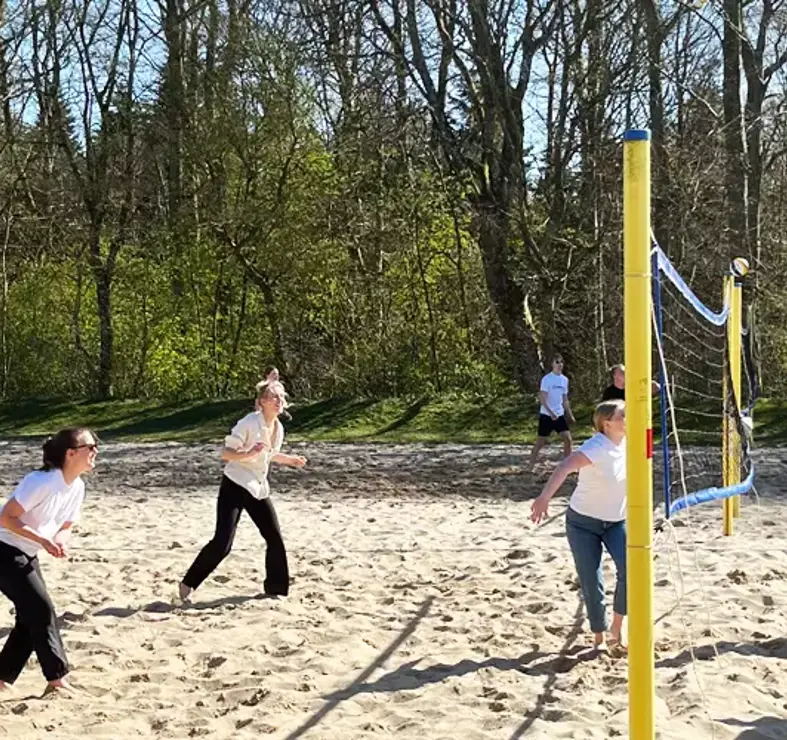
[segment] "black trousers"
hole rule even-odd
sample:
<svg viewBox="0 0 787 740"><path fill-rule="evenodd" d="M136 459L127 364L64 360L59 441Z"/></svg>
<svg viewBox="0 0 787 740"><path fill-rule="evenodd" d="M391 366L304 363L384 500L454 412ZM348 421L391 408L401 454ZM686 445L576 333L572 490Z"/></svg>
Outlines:
<svg viewBox="0 0 787 740"><path fill-rule="evenodd" d="M13 602L16 610L16 621L0 653L0 680L10 684L15 682L33 652L36 653L45 678L50 682L68 675L69 668L57 623L55 609L49 596L41 573L38 558L26 554L13 546L0 542L0 591Z"/></svg>
<svg viewBox="0 0 787 740"><path fill-rule="evenodd" d="M264 582L264 593L272 595L287 595L289 588L289 575L287 557L276 513L270 498L258 499L241 486L224 476L221 483L218 496L216 529L213 538L204 546L187 572L182 581L188 588L196 589L216 568L226 556L230 553L241 514L244 510L248 512L266 543L266 578Z"/></svg>

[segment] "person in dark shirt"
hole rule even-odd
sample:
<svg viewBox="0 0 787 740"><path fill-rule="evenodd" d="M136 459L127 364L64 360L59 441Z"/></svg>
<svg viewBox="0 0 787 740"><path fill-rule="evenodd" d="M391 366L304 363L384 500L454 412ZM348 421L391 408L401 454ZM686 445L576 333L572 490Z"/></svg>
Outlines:
<svg viewBox="0 0 787 740"><path fill-rule="evenodd" d="M616 364L610 368L611 379L612 383L602 392L602 401L612 400L616 399L621 400L625 400L625 366L622 364ZM659 392L661 386L656 381L652 381L652 393L655 394Z"/></svg>
<svg viewBox="0 0 787 740"><path fill-rule="evenodd" d="M621 364L616 364L610 370L612 383L603 391L602 397L602 401L617 399L620 400L625 400L625 367Z"/></svg>

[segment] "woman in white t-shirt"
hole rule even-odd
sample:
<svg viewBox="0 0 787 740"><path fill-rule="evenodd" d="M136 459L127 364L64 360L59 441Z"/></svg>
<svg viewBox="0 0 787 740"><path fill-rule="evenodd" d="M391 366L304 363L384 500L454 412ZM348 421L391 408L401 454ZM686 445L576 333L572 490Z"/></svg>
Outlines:
<svg viewBox="0 0 787 740"><path fill-rule="evenodd" d="M605 590L601 563L602 551L605 547L615 563L617 574L609 645L623 650L622 627L626 612L626 472L625 405L622 400L608 400L598 404L592 422L596 433L556 468L539 497L533 502L531 517L536 524L546 517L550 500L570 473L578 472L578 483L570 499L566 515L566 533L575 563L591 629L594 634L594 645L599 648L605 647L605 636L608 626L605 601Z"/></svg>
<svg viewBox="0 0 787 740"><path fill-rule="evenodd" d="M278 418L286 406L286 392L281 382L264 382L257 385L256 410L240 420L225 439L221 455L226 464L218 495L216 528L214 536L202 549L179 585L176 601L183 602L215 569L231 550L240 517L244 510L248 512L266 542L266 577L264 583L264 593L271 596L287 596L289 587L289 575L287 557L276 513L269 496L268 471L271 462L302 468L307 462L305 457L280 452L284 437L284 429Z"/></svg>
<svg viewBox="0 0 787 740"><path fill-rule="evenodd" d="M80 475L93 469L98 451L95 437L88 429L64 429L46 441L43 447L43 468L29 474L17 485L0 513L0 591L13 602L16 611L15 622L0 653L0 690L6 689L15 682L32 653L36 653L42 671L48 683L47 692L57 689L71 690L67 677L69 669L57 623L55 609L49 596L40 569L38 554L43 549L54 557L65 558L71 526L78 520L86 489Z"/></svg>

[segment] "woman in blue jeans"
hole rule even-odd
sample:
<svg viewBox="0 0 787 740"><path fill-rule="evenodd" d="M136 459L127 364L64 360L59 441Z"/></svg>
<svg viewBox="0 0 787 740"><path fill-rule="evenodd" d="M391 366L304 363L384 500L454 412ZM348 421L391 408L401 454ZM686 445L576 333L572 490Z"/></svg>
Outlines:
<svg viewBox="0 0 787 740"><path fill-rule="evenodd" d="M539 496L532 504L531 519L537 524L547 516L549 502L570 473L578 472L578 483L570 499L566 515L566 532L574 560L596 648L613 647L623 650L622 628L626 610L626 471L625 406L622 400L608 400L601 403L594 409L593 424L596 433L556 468ZM603 548L607 549L615 564L617 572L611 628L607 621L604 580L601 562ZM610 639L604 638L609 627Z"/></svg>

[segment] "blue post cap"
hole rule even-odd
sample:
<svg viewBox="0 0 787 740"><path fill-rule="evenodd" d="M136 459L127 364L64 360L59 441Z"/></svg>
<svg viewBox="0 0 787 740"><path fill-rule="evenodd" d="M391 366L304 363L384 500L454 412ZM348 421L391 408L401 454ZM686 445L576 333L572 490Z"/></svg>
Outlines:
<svg viewBox="0 0 787 740"><path fill-rule="evenodd" d="M624 137L624 141L646 141L650 140L650 133L649 129L630 129L625 132Z"/></svg>

